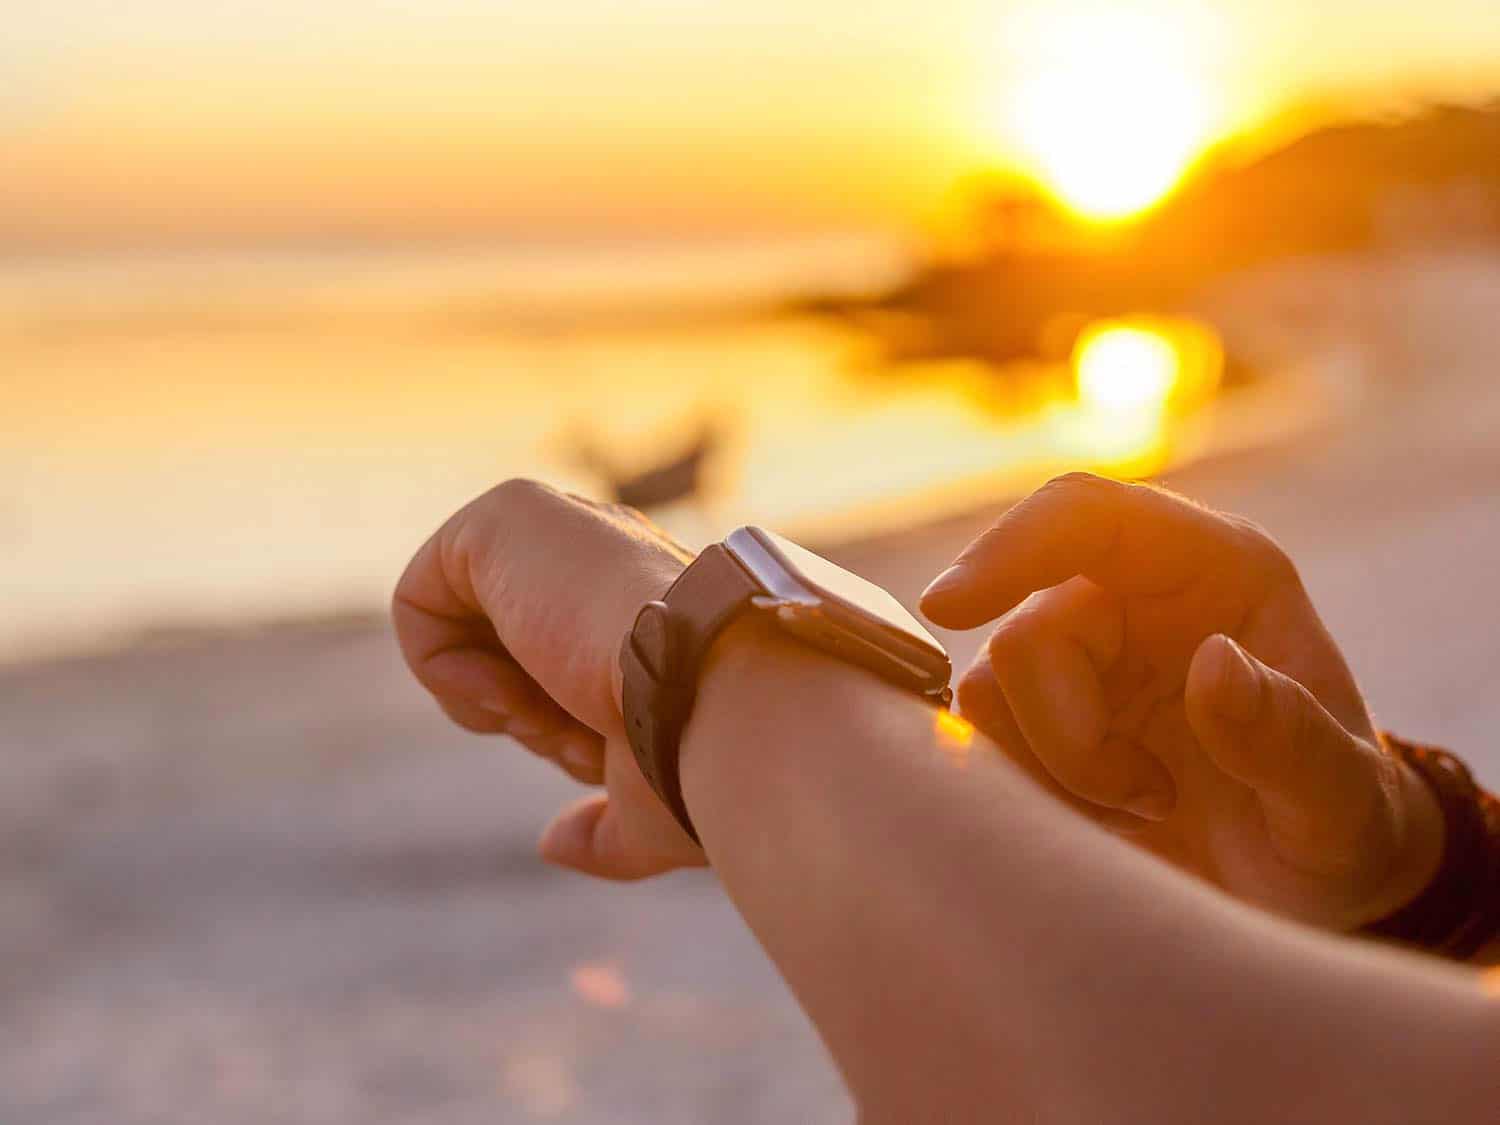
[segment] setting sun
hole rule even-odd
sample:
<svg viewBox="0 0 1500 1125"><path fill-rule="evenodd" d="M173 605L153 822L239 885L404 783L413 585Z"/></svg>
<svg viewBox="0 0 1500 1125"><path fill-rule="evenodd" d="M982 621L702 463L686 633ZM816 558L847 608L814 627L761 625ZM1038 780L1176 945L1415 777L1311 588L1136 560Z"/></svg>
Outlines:
<svg viewBox="0 0 1500 1125"><path fill-rule="evenodd" d="M1018 139L1042 186L1077 214L1096 221L1119 220L1149 207L1171 190L1210 138L1215 118L1215 93L1205 72L1204 36L1177 19L1139 7L1089 7L1082 11L1069 5L1065 19L1060 11L1040 20L1031 33L1044 45L1016 84L1002 94L1004 125Z"/></svg>

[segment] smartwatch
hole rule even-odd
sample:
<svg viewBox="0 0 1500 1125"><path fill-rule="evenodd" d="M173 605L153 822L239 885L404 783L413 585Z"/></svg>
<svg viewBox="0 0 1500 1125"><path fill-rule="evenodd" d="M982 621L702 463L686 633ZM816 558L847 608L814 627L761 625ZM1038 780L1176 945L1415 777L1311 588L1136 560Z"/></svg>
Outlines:
<svg viewBox="0 0 1500 1125"><path fill-rule="evenodd" d="M702 552L678 577L661 599L644 604L624 640L621 655L623 717L630 744L643 775L694 841L699 840L681 794L678 745L693 708L701 665L716 635L739 616L753 613L801 643L863 668L945 708L951 699L949 657L935 638L885 590L774 533L747 525Z"/></svg>

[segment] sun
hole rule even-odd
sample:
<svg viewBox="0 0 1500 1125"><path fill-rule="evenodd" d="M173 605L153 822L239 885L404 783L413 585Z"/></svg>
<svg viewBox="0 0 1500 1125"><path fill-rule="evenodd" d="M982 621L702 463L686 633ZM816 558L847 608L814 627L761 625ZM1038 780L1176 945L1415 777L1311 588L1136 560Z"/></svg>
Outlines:
<svg viewBox="0 0 1500 1125"><path fill-rule="evenodd" d="M1048 9L1045 20L1033 21L1034 50L1024 53L1020 77L998 93L1005 131L1022 152L1043 187L1077 215L1097 221L1121 220L1148 208L1169 193L1210 138L1214 124L1214 98L1202 50L1190 28L1167 13L1119 4L1106 6L1060 5Z"/></svg>

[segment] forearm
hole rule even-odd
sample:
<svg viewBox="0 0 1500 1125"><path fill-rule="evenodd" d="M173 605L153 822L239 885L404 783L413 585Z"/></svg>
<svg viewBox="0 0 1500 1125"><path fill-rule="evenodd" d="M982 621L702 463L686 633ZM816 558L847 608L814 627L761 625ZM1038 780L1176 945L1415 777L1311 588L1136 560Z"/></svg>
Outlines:
<svg viewBox="0 0 1500 1125"><path fill-rule="evenodd" d="M981 739L939 720L934 709L857 671L740 629L710 662L683 749L684 791L707 850L728 891L820 1030L867 1116L872 1120L1095 1119L1110 1106L1223 1118L1223 1104L1270 1112L1267 1086L1294 1112L1327 1093L1328 1073L1384 1018L1391 1026L1366 1057L1382 1066L1353 1096L1383 1099L1448 1096L1470 1078L1465 1051L1493 1025L1478 990L1447 974L1315 939L1240 909L1113 840L1046 798ZM1434 1049L1413 1047L1414 1032Z"/></svg>
<svg viewBox="0 0 1500 1125"><path fill-rule="evenodd" d="M870 677L788 647L767 651L737 644L721 645L705 679L684 747L683 777L688 804L724 885L814 1021L867 1114L883 1108L892 1120L927 1120L934 1104L907 1105L910 1095L955 1096L984 1074L989 1096L1031 1105L1037 1097L1026 1021L998 1020L972 1000L987 987L1007 1007L1026 1007L1024 971L1008 972L1005 984L980 985L973 974L1022 968L1021 933L1011 937L1018 955L989 966L988 939L971 908L992 894L971 854L981 843L948 799L966 770L958 743L939 750L933 708ZM1037 916L1016 902L1018 924Z"/></svg>

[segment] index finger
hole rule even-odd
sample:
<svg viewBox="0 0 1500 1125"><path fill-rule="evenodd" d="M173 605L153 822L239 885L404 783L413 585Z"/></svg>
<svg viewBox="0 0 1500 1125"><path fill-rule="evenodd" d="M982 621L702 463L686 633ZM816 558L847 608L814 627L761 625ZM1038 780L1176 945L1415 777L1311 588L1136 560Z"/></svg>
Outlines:
<svg viewBox="0 0 1500 1125"><path fill-rule="evenodd" d="M1124 596L1169 593L1197 576L1236 558L1248 569L1267 565L1269 540L1252 535L1249 525L1201 507L1184 498L1147 485L1122 483L1081 472L1055 478L1006 512L992 527L977 538L922 594L921 611L938 625L956 629L973 628L1010 610L1032 593L1079 575Z"/></svg>

